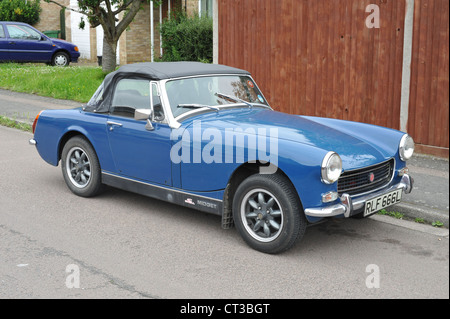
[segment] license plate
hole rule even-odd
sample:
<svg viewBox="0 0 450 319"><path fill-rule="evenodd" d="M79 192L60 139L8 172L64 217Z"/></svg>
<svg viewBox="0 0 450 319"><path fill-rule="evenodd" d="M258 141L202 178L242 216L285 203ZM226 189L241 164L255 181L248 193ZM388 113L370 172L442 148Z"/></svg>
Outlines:
<svg viewBox="0 0 450 319"><path fill-rule="evenodd" d="M373 214L382 209L395 204L401 201L402 191L402 189L398 189L398 190L385 194L370 200L366 201L364 211L364 216L367 216Z"/></svg>

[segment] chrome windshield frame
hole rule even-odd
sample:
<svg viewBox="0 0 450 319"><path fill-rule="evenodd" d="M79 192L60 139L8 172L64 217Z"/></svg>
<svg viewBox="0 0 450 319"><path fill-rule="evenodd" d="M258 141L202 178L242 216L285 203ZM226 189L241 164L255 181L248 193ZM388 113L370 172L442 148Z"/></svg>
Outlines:
<svg viewBox="0 0 450 319"><path fill-rule="evenodd" d="M177 129L181 126L181 122L187 118L197 114L215 112L215 111L210 108L205 107L201 108L197 108L184 113L174 117L172 111L166 89L166 83L170 81L186 79L191 78L208 77L225 76L246 76L250 78L266 102L268 109L273 110L270 106L265 97L254 80L251 75L235 74L206 74L204 75L189 76L183 77L173 78L161 80L159 82L159 87L161 95L160 97L165 114L165 117L169 126L173 129ZM239 108L243 107L248 108L247 104L241 103L233 103L231 104L215 105L219 110L239 107ZM263 107L263 104L254 104L255 107Z"/></svg>

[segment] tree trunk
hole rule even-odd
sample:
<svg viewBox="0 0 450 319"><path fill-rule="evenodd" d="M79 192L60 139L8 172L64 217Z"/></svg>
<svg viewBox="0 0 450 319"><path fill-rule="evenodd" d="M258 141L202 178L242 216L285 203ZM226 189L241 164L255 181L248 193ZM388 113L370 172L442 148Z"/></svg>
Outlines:
<svg viewBox="0 0 450 319"><path fill-rule="evenodd" d="M115 70L116 66L116 63L117 41L113 40L112 39L111 44L106 37L104 37L103 42L103 46L102 67L102 71L106 73L109 73Z"/></svg>

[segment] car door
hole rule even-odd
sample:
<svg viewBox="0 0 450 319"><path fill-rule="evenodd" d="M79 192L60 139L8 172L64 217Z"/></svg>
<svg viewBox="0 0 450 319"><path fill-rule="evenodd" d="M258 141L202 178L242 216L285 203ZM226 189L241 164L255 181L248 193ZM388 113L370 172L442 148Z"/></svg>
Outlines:
<svg viewBox="0 0 450 319"><path fill-rule="evenodd" d="M124 176L149 182L170 186L172 185L170 152L171 144L170 136L171 128L164 121L164 115L159 97L157 84L146 79L130 79L124 78L117 82L114 90L110 112L107 123L109 142L117 173ZM152 86L154 117L151 129L147 124L147 120L134 120L134 113L136 109L150 109L150 88Z"/></svg>
<svg viewBox="0 0 450 319"><path fill-rule="evenodd" d="M5 32L2 24L0 24L0 61L7 61L11 58L9 58L8 39L6 38L6 34Z"/></svg>
<svg viewBox="0 0 450 319"><path fill-rule="evenodd" d="M10 58L15 61L25 61L46 62L51 60L53 49L53 43L36 30L28 26L21 24L5 24L9 36L8 46Z"/></svg>

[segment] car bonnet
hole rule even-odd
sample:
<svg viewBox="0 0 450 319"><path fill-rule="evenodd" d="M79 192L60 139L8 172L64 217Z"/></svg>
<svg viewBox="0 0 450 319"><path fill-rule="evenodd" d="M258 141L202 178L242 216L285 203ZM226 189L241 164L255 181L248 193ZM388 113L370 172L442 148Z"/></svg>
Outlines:
<svg viewBox="0 0 450 319"><path fill-rule="evenodd" d="M203 129L210 127L226 130L238 128L246 133L251 132L262 132L273 137L270 131L274 132L279 140L293 141L299 144L299 155L307 149L301 146L306 145L328 151L333 151L337 153L341 156L345 169L353 169L367 166L384 161L393 156L392 147L382 148L379 144L373 143L370 128L373 126L367 125L368 131L366 137L364 132L358 132L358 134L351 134L347 131L319 123L303 116L293 115L283 113L254 107L253 109L244 108L231 110L222 110L218 113L211 113L195 117L189 120L190 124L184 123L185 127L192 125L194 121L200 121Z"/></svg>

